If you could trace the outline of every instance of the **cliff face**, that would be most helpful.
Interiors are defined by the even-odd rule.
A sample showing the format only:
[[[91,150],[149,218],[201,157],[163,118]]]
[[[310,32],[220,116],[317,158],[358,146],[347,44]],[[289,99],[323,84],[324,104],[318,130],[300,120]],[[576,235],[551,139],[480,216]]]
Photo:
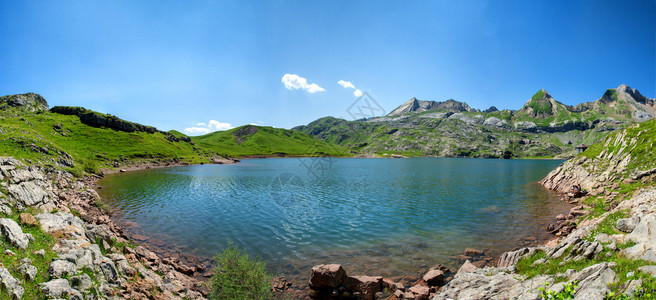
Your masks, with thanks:
[[[603,192],[605,187],[610,187],[616,183],[636,181],[656,173],[656,160],[652,151],[656,137],[656,120],[651,120],[646,122],[633,125],[628,128],[610,135],[600,142],[592,146],[576,157],[567,161],[547,175],[540,183],[549,189],[564,192],[568,191],[572,185],[580,184],[582,188],[587,189],[594,195]]]

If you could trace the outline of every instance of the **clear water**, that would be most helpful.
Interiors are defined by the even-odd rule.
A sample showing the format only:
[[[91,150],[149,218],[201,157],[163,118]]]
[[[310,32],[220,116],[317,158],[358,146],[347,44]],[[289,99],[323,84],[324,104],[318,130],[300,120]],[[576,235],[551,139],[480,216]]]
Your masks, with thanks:
[[[544,228],[556,214],[567,211],[569,206],[558,201],[556,196],[535,183],[562,162],[553,160],[503,160],[424,158],[395,159],[310,158],[247,159],[236,165],[200,165],[148,170],[110,175],[101,180],[100,196],[113,207],[115,220],[126,225],[128,233],[154,246],[156,250],[186,253],[209,258],[232,242],[267,261],[271,270],[289,277],[308,275],[311,266],[322,263],[341,263],[350,274],[365,273],[371,275],[393,276],[415,272],[436,263],[457,266],[455,257],[467,247],[482,249],[492,255],[526,244],[545,240],[548,236]]]

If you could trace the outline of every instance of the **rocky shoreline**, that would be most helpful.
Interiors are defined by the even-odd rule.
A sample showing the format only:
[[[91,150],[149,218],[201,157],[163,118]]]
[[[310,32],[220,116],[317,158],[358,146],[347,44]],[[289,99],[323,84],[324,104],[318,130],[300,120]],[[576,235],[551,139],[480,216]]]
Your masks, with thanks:
[[[93,185],[99,177],[90,175],[78,180],[67,172],[26,165],[10,157],[1,157],[0,162],[0,178],[3,188],[0,209],[6,217],[1,219],[2,235],[16,248],[13,255],[24,255],[30,257],[36,253],[52,253],[53,259],[48,263],[47,270],[37,270],[26,257],[21,266],[1,266],[0,271],[4,289],[20,300],[25,292],[20,281],[34,279],[35,275],[18,276],[17,274],[34,274],[47,271],[50,280],[37,284],[41,294],[48,298],[90,299],[88,297],[143,299],[205,299],[209,292],[207,285],[193,275],[205,270],[205,266],[188,266],[173,258],[159,256],[146,248],[132,244],[121,228],[112,221],[107,211],[103,209]],[[35,249],[29,233],[24,233],[30,226],[38,228],[44,233],[54,237],[55,243],[51,249]],[[11,216],[19,215],[19,222],[14,221]]]

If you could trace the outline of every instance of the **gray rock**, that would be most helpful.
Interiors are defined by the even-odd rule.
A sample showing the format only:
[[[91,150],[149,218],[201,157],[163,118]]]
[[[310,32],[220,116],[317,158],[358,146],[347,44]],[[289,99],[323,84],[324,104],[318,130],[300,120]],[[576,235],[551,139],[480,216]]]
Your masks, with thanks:
[[[66,260],[57,260],[52,262],[49,268],[49,272],[53,278],[59,278],[63,277],[67,275],[74,275],[76,271],[77,268],[75,264],[70,262]]]
[[[14,201],[19,209],[24,209],[24,207],[35,207],[45,209],[51,209],[55,207],[50,200],[44,188],[31,181],[11,185],[7,188],[9,201]]]
[[[633,299],[634,294],[637,292],[638,292],[639,287],[642,286],[642,279],[639,279],[635,280],[631,280],[628,285],[623,294],[629,297],[629,299]]]
[[[652,276],[656,276],[656,265],[646,265],[648,266],[643,266],[638,268],[638,270],[652,275]]]
[[[100,264],[100,267],[105,277],[105,278],[109,283],[118,284],[120,285],[120,280],[118,272],[112,260],[107,259]]]
[[[610,235],[603,233],[599,233],[601,234],[597,234],[594,238],[594,240],[602,244],[607,244],[611,243],[615,241]]]
[[[640,218],[637,216],[633,216],[629,218],[627,218],[619,219],[616,224],[616,228],[620,231],[627,233],[631,233],[635,228],[640,221]]]
[[[616,273],[611,268],[616,265],[613,263],[604,262],[604,263],[597,264],[586,268],[580,271],[577,275],[575,279],[578,283],[578,287],[576,289],[575,299],[603,299],[606,293],[610,292],[608,285],[616,280]]]
[[[3,235],[9,240],[11,244],[19,248],[24,249],[28,247],[29,240],[27,236],[23,232],[19,225],[14,221],[10,219],[0,219],[0,229]]]
[[[22,299],[24,292],[24,290],[19,281],[13,277],[7,269],[3,267],[0,267],[0,281],[2,288],[8,292],[14,299]]]
[[[121,273],[129,277],[131,277],[135,275],[136,274],[136,270],[132,267],[124,256],[120,254],[109,254],[108,257],[112,259],[120,272]]]
[[[31,281],[34,281],[38,272],[38,269],[34,266],[27,262],[24,262],[24,263],[20,265],[18,269],[25,278]]]
[[[65,296],[69,294],[72,290],[69,283],[66,279],[55,279],[48,282],[39,284],[40,289],[47,297],[52,298],[60,298]]]
[[[43,257],[45,257],[45,251],[44,249],[40,249],[36,251],[35,250],[35,254],[37,254]]]
[[[525,256],[530,255],[534,252],[534,248],[522,248],[515,251],[511,251],[503,253],[499,259],[497,266],[502,268],[515,266],[516,264],[520,258]]]
[[[54,231],[61,230],[65,231],[71,238],[78,238],[85,237],[85,226],[83,221],[77,217],[69,213],[59,212],[54,214],[50,213],[42,213],[35,216],[39,221],[41,225],[41,228],[44,232],[49,233]]]
[[[631,241],[637,244],[624,250],[624,252],[629,258],[636,259],[641,259],[656,262],[656,216],[653,214],[649,214],[642,217],[639,223],[631,233],[626,236],[625,241]]]
[[[83,291],[85,291],[91,288],[93,284],[92,280],[89,275],[85,274],[82,274],[78,276],[74,276],[70,278],[70,282],[71,286],[78,290]]]

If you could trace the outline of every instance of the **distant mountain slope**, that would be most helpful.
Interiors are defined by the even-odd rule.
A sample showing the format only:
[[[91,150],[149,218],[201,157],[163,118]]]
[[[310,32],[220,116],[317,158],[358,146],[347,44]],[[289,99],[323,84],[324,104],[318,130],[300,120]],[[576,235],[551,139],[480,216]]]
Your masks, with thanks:
[[[325,155],[336,156],[343,156],[348,154],[348,150],[342,146],[338,146],[328,142],[316,139],[306,134],[297,131],[268,127],[247,125],[225,131],[219,131],[196,137],[192,137],[192,141],[198,145],[225,156],[237,156],[251,155],[255,156],[264,155],[293,156],[321,156]]]
[[[402,153],[410,155],[488,157],[550,157],[560,155],[570,156],[574,153],[573,145],[582,143],[591,144],[604,137],[610,131],[652,118],[656,115],[654,107],[654,99],[644,97],[636,90],[623,85],[615,89],[610,89],[598,100],[573,107],[556,101],[546,90],[541,90],[531,97],[519,111],[506,110],[498,111],[495,106],[483,111],[469,107],[466,103],[450,100],[441,102],[412,99],[401,105],[386,116],[356,121],[349,121],[328,117],[322,118],[295,129],[320,139],[348,147],[355,151],[363,153]]]

